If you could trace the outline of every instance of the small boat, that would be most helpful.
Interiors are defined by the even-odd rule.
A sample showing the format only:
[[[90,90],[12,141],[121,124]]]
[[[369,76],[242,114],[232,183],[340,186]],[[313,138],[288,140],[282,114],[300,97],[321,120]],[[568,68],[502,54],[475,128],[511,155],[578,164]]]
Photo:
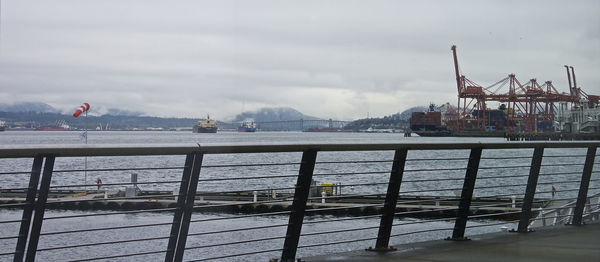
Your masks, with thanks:
[[[246,120],[242,122],[242,123],[237,129],[238,132],[256,132],[256,126],[253,120]]]
[[[193,133],[216,133],[218,128],[217,123],[217,121],[213,119],[210,119],[210,116],[207,116],[207,118],[199,121],[198,122],[197,124],[193,126]]]

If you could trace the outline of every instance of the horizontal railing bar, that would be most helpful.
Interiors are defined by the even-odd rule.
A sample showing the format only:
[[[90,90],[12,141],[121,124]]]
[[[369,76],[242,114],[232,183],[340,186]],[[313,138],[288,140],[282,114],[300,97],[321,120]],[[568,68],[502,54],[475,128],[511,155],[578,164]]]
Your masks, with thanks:
[[[237,180],[243,180],[262,179],[282,178],[287,178],[296,177],[299,175],[295,174],[297,175],[286,175],[266,176],[261,176],[241,177],[221,178],[201,179],[199,179],[198,182],[205,182],[218,181]]]
[[[281,211],[277,212],[262,213],[246,215],[227,217],[213,218],[207,219],[191,220],[190,223],[195,223],[210,222],[215,221],[230,220],[247,218],[254,217],[264,216],[281,215],[287,215],[291,213],[291,211]]]
[[[406,162],[419,161],[453,161],[464,160],[468,160],[468,158],[424,158],[420,159],[407,159]]]
[[[180,196],[176,194],[174,195],[144,195],[133,197],[113,197],[105,199],[103,198],[86,199],[76,200],[66,200],[62,199],[57,201],[49,201],[48,200],[47,205],[53,205],[67,203],[88,202],[101,202],[105,201],[109,202],[115,200],[129,200],[148,199],[159,198],[172,197],[176,197]]]
[[[107,183],[99,184],[104,187],[108,186],[129,185],[133,185],[154,184],[164,184],[181,183],[181,181],[173,180],[175,181],[162,181],[142,182],[138,182],[134,183],[130,182],[118,183]],[[50,188],[62,188],[81,187],[95,187],[99,185],[97,184],[76,184],[74,185],[58,185],[50,186]]]
[[[148,227],[161,226],[172,225],[172,222],[168,222],[164,223],[149,224],[133,225],[124,226],[108,227],[100,228],[82,229],[78,230],[62,231],[48,232],[44,233],[40,233],[40,236],[51,235],[63,234],[78,233],[87,232],[100,231],[111,230],[124,229],[128,229],[142,227]]]
[[[331,173],[316,173],[312,175],[314,176],[323,176],[342,175],[358,175],[377,174],[388,174],[391,172],[386,170],[387,171],[374,171],[356,172],[349,172]]]
[[[0,221],[0,224],[13,223],[19,223],[23,221],[24,220],[8,220],[6,221]]]
[[[2,240],[15,239],[19,237],[18,235],[16,236],[2,237],[0,237],[0,240]]]
[[[285,202],[288,202],[292,200],[288,199],[274,199],[276,200],[264,201],[251,202],[239,203],[217,204],[198,205],[194,205],[193,208],[196,209],[212,208],[219,207],[225,207],[243,205],[252,205],[269,204]]]
[[[316,161],[315,164],[346,164],[365,163],[390,163],[394,161],[392,160],[350,160],[346,161]]]
[[[376,215],[369,215],[363,216],[349,217],[333,219],[324,220],[308,221],[304,222],[303,224],[312,224],[325,223],[336,222],[352,220],[356,220],[368,218],[373,218],[380,217],[382,216],[378,214]]]
[[[575,200],[578,198],[576,197],[571,197],[569,198],[554,198],[551,200],[556,201],[562,201],[569,200],[573,201],[571,200]]]
[[[549,155],[545,156],[542,157],[546,158],[561,158],[578,157],[584,157],[587,155],[563,155],[565,156],[561,155]]]
[[[5,188],[1,190],[3,191],[8,190],[13,190],[11,191],[18,190],[16,191],[21,190],[27,190],[30,188]]]
[[[327,199],[342,199],[346,198],[363,197],[373,196],[375,197],[380,196],[384,196],[384,194],[380,194],[374,193],[376,194],[359,194],[341,195],[337,195],[327,196]],[[319,197],[309,197],[308,200],[319,200],[323,197],[317,196]],[[382,199],[383,201],[383,198]]]
[[[247,164],[235,164],[215,165],[202,165],[202,168],[214,168],[233,167],[244,167],[263,166],[276,166],[295,165],[299,165],[302,163],[296,162],[292,162],[288,163],[267,163]]]
[[[543,176],[547,176],[564,175],[581,175],[581,172],[564,172],[560,173],[541,173],[538,175]]]
[[[0,172],[0,175],[16,175],[27,174],[31,174],[31,171],[16,171],[14,172]]]
[[[390,237],[395,237],[409,235],[414,234],[431,232],[440,231],[444,231],[453,230],[453,228],[439,228],[437,229],[432,229],[416,231],[408,232],[405,233],[391,234]]]
[[[190,260],[187,262],[195,262],[211,260],[221,259],[234,257],[252,255],[264,253],[278,252],[284,250],[280,248],[280,249],[261,250],[259,251],[250,252],[234,254],[223,256],[207,258],[200,259],[194,260]]]
[[[399,226],[417,224],[423,224],[436,222],[447,221],[453,221],[457,218],[453,217],[449,217],[451,218],[445,218],[429,219],[425,219],[417,221],[413,221],[404,223],[394,223],[393,226]]]
[[[14,255],[17,253],[13,252],[9,252],[11,253],[0,253],[0,256]]]
[[[381,151],[405,149],[412,150],[443,150],[479,148],[486,149],[510,149],[544,147],[549,148],[584,148],[600,146],[600,142],[580,141],[524,141],[526,142],[479,143],[481,142],[455,143],[446,142],[442,143],[387,143],[377,144],[373,143],[351,144],[225,144],[154,144],[133,145],[129,144],[121,144],[117,145],[109,144],[63,145],[22,145],[0,146],[0,158],[21,158],[48,155],[59,157],[94,156],[156,155],[182,155],[200,152],[206,154],[241,153],[265,153],[288,152],[300,152],[308,150],[325,151]]]
[[[508,187],[514,187],[525,186],[528,184],[524,183],[522,183],[520,184],[501,185],[489,186],[484,186],[474,187],[474,189],[487,189],[491,188]]]
[[[582,166],[585,164],[583,163],[561,163],[557,164],[542,164],[541,167],[546,167],[563,166]]]
[[[403,180],[402,183],[409,183],[426,182],[445,181],[453,181],[464,180],[464,178],[436,178],[434,179],[429,179],[411,180]],[[385,184],[387,184],[386,182]]]
[[[399,193],[405,193],[403,194],[410,193],[414,193],[431,192],[448,191],[452,192],[450,191],[462,190],[462,188],[446,188],[442,189],[423,190],[413,191],[404,191]]]
[[[24,202],[20,202],[22,203],[16,203],[4,204],[0,204],[0,208],[6,208],[17,207],[21,207],[30,205],[31,204]]]
[[[468,216],[469,219],[484,218],[492,217],[497,216],[501,216],[511,214],[519,214],[522,212],[520,211],[513,211],[511,212],[496,213],[490,214],[486,214],[478,215]],[[517,219],[516,221],[518,221]]]
[[[366,241],[375,240],[378,238],[376,237],[370,237],[368,238],[364,238],[349,240],[333,242],[324,243],[320,243],[305,245],[298,245],[298,248],[307,248],[323,246],[336,245],[341,244],[345,244],[349,243]]]
[[[173,211],[177,208],[161,208],[159,209],[149,209],[141,210],[125,211],[121,212],[103,213],[98,213],[79,215],[64,216],[46,217],[43,218],[44,220],[61,219],[77,218],[82,217],[96,216],[111,215],[133,214],[137,213],[152,212],[158,212]]]
[[[389,182],[376,182],[372,183],[365,183],[347,184],[341,185],[343,187],[350,187],[367,186],[385,185],[389,184],[387,183]],[[332,184],[334,185],[329,185],[323,186],[317,185],[320,187],[335,187],[340,186],[340,185]],[[330,197],[335,197],[333,196],[327,196]]]
[[[64,173],[83,172],[98,172],[119,171],[133,171],[154,170],[168,170],[183,169],[186,167],[184,166],[182,167],[137,167],[121,168],[93,169],[75,169],[55,170],[52,172],[57,173]]]
[[[507,176],[496,176],[498,177],[479,176],[478,175],[477,180],[486,179],[490,179],[507,178],[511,178],[520,177],[525,178],[529,176],[527,175],[511,175]]]
[[[248,193],[250,194],[254,192],[252,191],[263,192],[268,192],[272,190],[291,190],[297,188],[295,187],[277,187],[273,188],[267,188],[247,189],[243,190],[223,191],[200,191],[195,195],[198,196],[209,196],[212,194],[229,194]]]
[[[286,236],[283,236],[279,237],[274,237],[264,238],[245,240],[231,242],[214,244],[201,246],[197,246],[185,247],[185,250],[195,249],[199,249],[217,247],[221,246],[234,245],[247,243],[265,241],[275,240],[280,239],[284,239],[285,237]]]
[[[195,236],[208,235],[226,233],[230,233],[234,232],[245,231],[261,229],[265,229],[279,227],[287,226],[290,224],[287,223],[283,224],[278,224],[266,226],[262,226],[243,228],[232,229],[217,231],[201,232],[193,233],[189,233],[188,236]]]
[[[557,184],[574,183],[580,183],[580,181],[570,180],[564,180],[562,181],[558,181],[542,182],[538,182],[538,185],[544,185]],[[589,180],[592,181],[596,181],[599,179],[594,179],[596,180]]]
[[[366,230],[378,229],[379,228],[379,225],[374,226],[359,228],[344,229],[327,231],[314,232],[306,233],[301,233],[300,236],[310,236],[328,234],[332,234],[339,233],[350,232]]]
[[[481,160],[499,160],[516,159],[531,159],[531,156],[513,156],[511,157],[481,157]]]
[[[510,197],[515,196],[516,200],[523,199],[524,193],[525,192],[521,193],[513,193],[509,194],[491,195],[479,195],[475,197],[486,198],[493,198],[506,197]],[[538,193],[545,193],[543,192],[535,192]]]
[[[522,166],[487,166],[489,167],[484,166],[480,166],[479,168],[480,170],[493,169],[504,169],[521,168],[529,168],[532,166],[528,165],[524,165]]]
[[[151,241],[158,240],[169,239],[169,236],[165,237],[143,238],[142,239],[120,240],[116,240],[104,242],[89,243],[85,244],[81,244],[69,246],[62,246],[37,249],[38,253],[40,251],[47,251],[63,249],[68,249],[92,246],[106,245],[115,244],[129,243],[143,241]]]
[[[127,254],[110,256],[98,257],[93,258],[89,258],[74,260],[68,261],[71,262],[80,262],[84,261],[103,260],[117,258],[129,257],[134,256],[146,255],[163,253],[167,252],[167,250],[163,250],[161,251],[153,251],[138,253]]]
[[[520,220],[512,220],[510,221],[501,222],[490,224],[486,224],[474,225],[466,226],[466,228],[477,228],[484,227],[495,226],[508,224],[517,222]]]
[[[404,170],[405,174],[407,172],[423,172],[440,171],[459,171],[466,170],[466,168],[462,167],[458,167],[460,168],[451,168],[433,169],[410,169]]]
[[[371,207],[381,207],[384,205],[382,204],[370,204],[368,205],[356,205],[352,206],[336,207],[316,208],[312,209],[308,209],[304,212],[309,213],[314,212],[329,211],[334,210],[353,209]]]

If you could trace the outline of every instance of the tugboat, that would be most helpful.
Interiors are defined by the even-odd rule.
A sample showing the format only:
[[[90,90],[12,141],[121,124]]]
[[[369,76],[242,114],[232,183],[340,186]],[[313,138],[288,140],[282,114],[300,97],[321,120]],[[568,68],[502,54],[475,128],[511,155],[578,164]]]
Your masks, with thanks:
[[[256,132],[256,126],[253,120],[246,120],[238,127],[237,131],[240,132]]]
[[[211,117],[207,115],[207,118],[199,121],[198,122],[197,124],[193,126],[193,133],[216,133],[218,128],[217,125],[217,121],[209,118]]]

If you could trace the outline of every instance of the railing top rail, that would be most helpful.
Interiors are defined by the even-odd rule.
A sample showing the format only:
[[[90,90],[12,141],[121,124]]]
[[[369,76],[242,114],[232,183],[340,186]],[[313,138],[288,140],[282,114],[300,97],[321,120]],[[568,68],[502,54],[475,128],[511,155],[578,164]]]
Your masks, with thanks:
[[[491,143],[475,142],[462,143],[458,142],[398,143],[343,143],[339,144],[329,143],[317,143],[289,144],[282,143],[242,144],[238,143],[224,144],[195,144],[191,143],[181,144],[111,144],[65,145],[45,144],[0,146],[0,158],[14,158],[33,157],[39,155],[52,155],[64,157],[89,156],[116,156],[149,155],[179,155],[200,152],[208,154],[237,153],[295,152],[300,152],[309,150],[326,151],[368,151],[404,149],[415,150],[447,150],[481,148],[486,149],[505,149],[534,148],[540,146],[547,148],[584,148],[592,146],[600,147],[600,141],[549,141],[539,142],[528,141],[524,142],[495,142]]]

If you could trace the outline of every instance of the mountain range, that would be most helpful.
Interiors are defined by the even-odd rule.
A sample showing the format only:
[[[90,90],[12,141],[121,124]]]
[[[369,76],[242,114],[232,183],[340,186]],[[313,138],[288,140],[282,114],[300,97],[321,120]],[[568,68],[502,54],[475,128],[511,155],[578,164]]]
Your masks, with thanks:
[[[65,122],[74,128],[83,129],[86,122],[67,114],[63,114],[58,110],[47,104],[36,102],[27,102],[10,105],[0,104],[0,120],[6,121],[10,125],[16,125],[25,128],[31,128],[41,125],[52,125],[58,122]],[[114,130],[119,129],[123,130],[142,129],[156,127],[167,128],[190,127],[197,123],[200,119],[192,118],[168,118],[145,116],[141,113],[118,109],[109,109],[105,115],[88,115],[89,127],[93,129],[101,126],[105,128],[107,124]],[[305,115],[295,109],[287,107],[278,107],[274,108],[264,108],[254,111],[241,113],[228,122],[237,123],[250,119],[256,122],[282,121],[303,119],[308,120],[316,120],[316,117]],[[218,120],[222,125],[226,122]]]
[[[0,120],[4,121],[9,125],[25,128],[32,128],[42,125],[52,125],[58,122],[65,122],[74,128],[83,129],[86,122],[69,114],[61,114],[60,111],[45,103],[29,102],[16,104],[10,105],[0,104]],[[88,128],[93,129],[100,127],[105,128],[108,124],[112,130],[128,130],[154,128],[159,127],[165,129],[188,127],[195,125],[200,119],[192,118],[169,118],[145,116],[141,113],[118,109],[109,109],[106,114],[98,116],[94,115],[88,115]],[[227,121],[218,120],[220,126],[224,128],[235,128],[240,122],[251,119],[255,122],[290,121],[299,120],[319,120],[319,118],[307,115],[288,107],[276,107],[272,108],[262,108],[258,110],[244,112]],[[369,128],[380,129],[400,129],[408,126],[408,122],[413,112],[421,112],[426,111],[428,107],[420,106],[411,108],[402,112],[379,118],[368,118],[355,120],[345,126],[346,130],[364,130]]]

